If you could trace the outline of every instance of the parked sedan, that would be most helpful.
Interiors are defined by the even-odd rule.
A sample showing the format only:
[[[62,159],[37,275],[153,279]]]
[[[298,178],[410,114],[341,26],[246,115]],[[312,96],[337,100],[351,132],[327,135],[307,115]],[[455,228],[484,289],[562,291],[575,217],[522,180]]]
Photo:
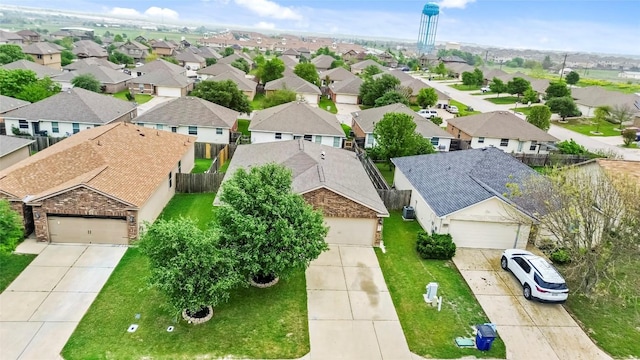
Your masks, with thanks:
[[[555,268],[543,258],[535,255],[527,251],[516,249],[508,249],[503,252],[501,259],[501,266],[504,270],[509,271],[513,274],[523,287],[523,294],[525,298],[529,300],[534,299],[545,302],[557,302],[562,303],[566,301],[569,290],[564,279]]]

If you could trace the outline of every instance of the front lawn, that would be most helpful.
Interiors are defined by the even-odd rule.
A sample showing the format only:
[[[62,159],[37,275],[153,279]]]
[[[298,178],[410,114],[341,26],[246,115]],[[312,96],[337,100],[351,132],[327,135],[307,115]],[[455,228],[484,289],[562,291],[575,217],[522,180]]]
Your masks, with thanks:
[[[394,177],[394,171],[389,169],[389,165],[386,163],[375,163],[376,167],[378,168],[388,185],[391,186],[393,185]]]
[[[194,167],[191,172],[192,173],[203,173],[208,170],[211,166],[213,159],[195,159]]]
[[[495,104],[501,105],[504,104],[514,104],[518,102],[519,98],[514,96],[505,96],[501,97],[496,97],[486,98],[484,99]]]
[[[324,97],[322,97],[318,104],[319,108],[320,108],[333,114],[337,114],[337,109],[335,104],[331,99],[327,99]],[[329,110],[326,110],[328,106]]]
[[[490,351],[484,352],[473,349],[462,349],[457,347],[454,342],[455,337],[473,337],[472,330],[473,325],[485,323],[489,321],[470,289],[452,261],[432,260],[422,260],[415,250],[417,233],[421,228],[417,222],[404,222],[399,211],[393,211],[390,217],[384,220],[383,237],[386,253],[382,253],[379,247],[375,249],[383,273],[411,351],[425,358],[459,358],[465,356],[475,356],[481,358],[505,358],[506,352],[504,343],[498,337],[494,342]],[[439,283],[438,295],[444,297],[441,312],[425,303],[423,297],[427,283],[435,281]]]
[[[563,123],[556,121],[552,122],[554,124],[579,133],[584,135],[591,136],[621,136],[621,131],[616,129],[620,126],[619,125],[615,125],[605,121],[601,122],[600,126],[598,128],[591,119],[579,118],[574,119],[567,119],[568,123]],[[597,135],[592,133],[596,131],[602,133]]]
[[[200,228],[205,229],[214,220],[216,208],[212,206],[216,193],[202,193],[196,194],[176,193],[164,209],[158,218],[165,219],[174,219],[180,216],[189,217],[195,220]]]
[[[244,137],[245,136],[251,136],[251,132],[248,129],[248,128],[250,124],[250,120],[248,119],[239,119],[238,122],[238,127],[237,131],[242,133]]]
[[[451,106],[452,105],[457,107],[459,112],[458,116],[464,116],[473,115],[481,113],[480,111],[468,111],[467,109],[467,105],[455,100],[451,99],[449,102]]]
[[[151,100],[153,97],[152,95],[144,94],[135,94],[135,102],[140,105],[145,103]],[[129,101],[126,96],[127,93],[129,93],[129,89],[116,93],[114,93],[113,96],[114,97],[122,100]]]
[[[11,283],[30,263],[36,256],[32,254],[8,254],[0,253],[0,293],[2,293]]]
[[[465,91],[470,91],[481,90],[479,89],[483,86],[479,85],[471,85],[457,84],[453,84],[448,86],[458,90]]]
[[[526,106],[514,108],[511,108],[510,110],[524,114],[526,116],[528,116],[532,108],[533,108],[537,106],[544,106],[542,105],[533,105],[531,106]]]

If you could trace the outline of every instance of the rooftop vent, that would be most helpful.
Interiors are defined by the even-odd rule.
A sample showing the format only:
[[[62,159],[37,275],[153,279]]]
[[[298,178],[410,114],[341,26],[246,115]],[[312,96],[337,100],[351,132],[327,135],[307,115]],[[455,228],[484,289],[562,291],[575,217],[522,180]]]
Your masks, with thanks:
[[[326,155],[325,151],[322,151],[321,154],[321,159],[324,160]]]

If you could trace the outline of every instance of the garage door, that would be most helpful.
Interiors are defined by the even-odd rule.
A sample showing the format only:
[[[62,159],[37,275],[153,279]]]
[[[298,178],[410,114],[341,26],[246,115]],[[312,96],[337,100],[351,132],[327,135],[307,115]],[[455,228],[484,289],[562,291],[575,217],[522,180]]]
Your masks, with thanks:
[[[318,104],[318,95],[316,94],[303,94],[303,96],[306,102],[310,104],[314,104],[314,105]]]
[[[518,224],[509,223],[487,222],[452,220],[449,226],[449,232],[458,247],[504,249],[513,248],[517,236],[518,238],[517,248],[525,248],[528,238],[528,227],[522,226],[518,234]]]
[[[170,97],[181,97],[182,93],[180,88],[159,87],[157,87],[157,96]]]
[[[111,244],[128,244],[128,230],[126,221],[122,219],[88,218],[74,217],[49,216],[48,221],[50,237],[51,242],[66,243],[88,243]]]
[[[358,102],[358,96],[356,95],[344,95],[338,94],[340,95],[336,95],[336,103],[349,104],[357,104]]]
[[[325,219],[326,225],[330,227],[326,240],[327,243],[334,244],[360,245],[373,246],[375,239],[375,235],[377,228],[377,219],[345,218],[329,217]]]

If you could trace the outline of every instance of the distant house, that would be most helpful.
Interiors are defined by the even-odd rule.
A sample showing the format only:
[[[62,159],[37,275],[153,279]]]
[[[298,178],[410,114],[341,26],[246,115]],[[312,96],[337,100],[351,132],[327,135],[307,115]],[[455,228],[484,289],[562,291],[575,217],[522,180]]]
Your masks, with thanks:
[[[286,68],[294,70],[293,69],[299,64],[299,60],[293,56],[283,55],[279,57],[278,58],[282,60]]]
[[[319,71],[320,72],[325,71],[331,69],[331,67],[332,63],[337,60],[331,56],[322,54],[310,60],[312,61],[310,62],[315,65],[318,72]]]
[[[388,66],[388,67],[395,68],[397,67],[398,63],[394,56],[388,53],[389,52],[385,52],[379,55],[378,56],[379,60]]]
[[[619,78],[630,79],[640,79],[640,72],[636,71],[621,71],[618,75]]]
[[[69,64],[65,66],[63,66],[63,70],[68,71],[72,71],[80,69],[84,67],[91,66],[103,66],[109,68],[113,70],[122,70],[125,66],[121,64],[116,64],[111,62],[106,59],[96,58],[86,58],[84,59],[80,59]]]
[[[303,102],[295,101],[258,111],[253,117],[249,127],[251,133],[252,143],[258,143],[302,139],[342,149],[345,134],[335,115]]]
[[[49,67],[56,70],[61,70],[61,56],[62,50],[58,45],[46,42],[40,42],[38,43],[34,43],[23,47],[23,53],[31,55],[36,63]]]
[[[206,59],[203,57],[190,51],[184,51],[175,55],[177,61],[178,60],[179,64],[186,69],[186,76],[193,78],[197,77],[197,71],[202,68],[206,67]]]
[[[465,63],[466,65],[467,61],[466,60],[461,58],[457,56],[455,56],[451,55],[453,56],[448,56],[440,57],[439,60],[444,63],[446,64],[457,63]]]
[[[142,76],[142,75],[153,72],[162,72],[176,74],[180,74],[186,76],[186,69],[180,66],[166,61],[162,59],[157,59],[157,60],[147,63],[139,67],[132,69],[131,74],[134,77]]]
[[[559,140],[510,112],[502,111],[495,111],[486,113],[448,119],[447,131],[454,137],[465,141],[471,149],[475,149],[487,147],[494,147],[508,153],[547,154],[549,150],[546,145],[555,143]]]
[[[194,87],[194,80],[187,77],[181,73],[175,73],[168,71],[156,70],[134,78],[129,82],[129,90],[133,93],[148,94],[166,97],[182,97],[187,95]]]
[[[25,43],[32,43],[41,41],[41,37],[40,34],[34,31],[30,30],[22,30],[17,32],[17,34],[23,37]]]
[[[116,122],[130,122],[137,114],[136,104],[79,88],[73,88],[24,107],[7,112],[4,116],[7,133],[14,127],[25,133],[32,135],[46,133],[50,136],[55,137],[69,136],[87,129]]]
[[[619,107],[631,109],[633,113],[640,111],[640,96],[635,94],[625,94],[617,91],[613,91],[597,86],[588,86],[590,87],[578,88],[572,88],[571,93],[581,111],[587,116],[593,116],[595,108],[602,106]]]
[[[91,40],[81,40],[74,42],[72,51],[79,59],[88,58],[94,58],[107,59],[109,55],[106,49],[105,49],[98,44]]]
[[[154,52],[159,56],[173,56],[174,52],[175,46],[167,42],[163,41],[155,41],[151,46]]]
[[[30,102],[5,96],[0,94],[0,135],[6,135],[6,129],[4,119],[2,115],[8,112],[31,104]]]
[[[128,88],[132,77],[124,72],[100,65],[94,65],[92,66],[85,66],[81,67],[76,70],[65,73],[56,77],[54,80],[61,84],[63,92],[65,91],[73,86],[72,81],[76,76],[83,75],[91,75],[99,81],[101,85],[101,91],[105,93],[112,94],[119,92]]]
[[[299,97],[310,104],[318,104],[320,98],[321,92],[317,86],[307,81],[292,73],[291,74],[287,74],[283,77],[266,83],[264,87],[267,95],[278,90],[287,89],[295,92]]]
[[[243,59],[244,60],[252,67],[254,63],[252,59],[247,55],[244,53],[235,53],[228,56],[218,59],[217,63],[226,64],[230,64],[239,59]]]
[[[241,70],[228,64],[218,63],[199,69],[196,73],[199,80],[206,80],[212,77],[220,75],[227,72],[233,72],[244,77],[245,73]]]
[[[356,75],[358,75],[362,73],[365,68],[372,65],[377,67],[381,70],[386,70],[383,66],[376,62],[370,59],[368,59],[351,65],[351,72]]]
[[[254,99],[256,93],[256,89],[257,83],[247,78],[241,73],[230,71],[229,72],[225,72],[215,76],[208,78],[208,81],[222,81],[229,80],[233,82],[237,85],[239,90],[243,92],[248,98],[250,101]]]
[[[386,113],[399,113],[411,116],[416,125],[416,131],[425,138],[429,140],[437,151],[449,151],[452,138],[454,137],[429,120],[422,117],[405,105],[398,103],[351,113],[352,119],[352,130],[356,138],[362,139],[365,148],[371,148],[377,145],[374,135],[375,124],[380,122]]]
[[[114,43],[117,51],[126,55],[132,58],[137,62],[143,62],[149,54],[149,48],[137,41],[133,40],[128,40],[123,43],[117,43],[119,44]]]
[[[0,171],[4,170],[12,165],[21,161],[29,157],[30,153],[29,145],[36,141],[35,140],[27,139],[11,136],[0,135]]]
[[[428,70],[430,68],[439,64],[439,59],[436,55],[428,54],[422,54],[418,59],[419,65],[420,63],[420,68],[424,70]]]
[[[282,53],[282,56],[291,56],[298,59],[300,58],[300,54],[297,50],[290,48],[286,50]]]
[[[329,95],[334,103],[341,104],[351,104],[358,105],[361,101],[359,96],[360,92],[360,88],[363,82],[361,78],[353,76],[353,78],[346,80],[338,81],[333,83],[329,85],[328,90]]]
[[[135,119],[136,123],[141,126],[182,134],[197,136],[197,142],[221,144],[228,144],[230,140],[230,133],[237,131],[237,124],[238,112],[197,97],[181,97],[164,103],[152,109]]]
[[[357,58],[358,52],[352,49],[350,49],[342,54],[342,57],[344,61],[350,61]]]
[[[19,45],[24,43],[24,38],[19,34],[18,33],[1,30],[0,31],[0,45],[5,44],[10,44]]]
[[[9,70],[17,70],[15,69],[29,70],[33,71],[40,80],[46,77],[54,78],[55,77],[62,74],[62,69],[57,69],[39,64],[38,63],[26,60],[18,60],[11,63],[7,64],[1,66],[1,68]]]
[[[338,67],[336,68],[321,72],[319,75],[321,82],[321,86],[327,86],[339,82],[353,79],[358,77],[349,71],[342,67]]]

